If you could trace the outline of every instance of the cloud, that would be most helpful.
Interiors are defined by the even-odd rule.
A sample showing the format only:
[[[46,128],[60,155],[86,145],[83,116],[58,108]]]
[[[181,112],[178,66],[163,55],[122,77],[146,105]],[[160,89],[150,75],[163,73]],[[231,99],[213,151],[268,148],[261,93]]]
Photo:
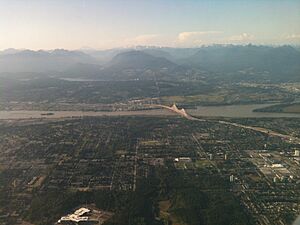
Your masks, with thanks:
[[[243,34],[236,35],[229,37],[229,39],[227,40],[232,41],[237,41],[241,42],[254,40],[254,36],[250,34],[246,33],[241,33]]]
[[[142,34],[144,35],[139,35],[135,37],[131,38],[125,39],[125,44],[130,45],[147,45],[152,44],[158,41],[160,35],[156,34]]]
[[[138,42],[148,42],[154,40],[160,36],[157,34],[147,34],[145,35],[140,35],[135,37],[134,40],[136,40]]]
[[[285,38],[285,39],[290,40],[300,40],[300,34],[289,34],[291,35],[287,35]]]
[[[189,41],[198,42],[200,37],[202,37],[206,35],[211,35],[220,34],[223,32],[217,31],[194,31],[192,32],[182,32],[178,34],[178,41],[181,42],[185,42]]]

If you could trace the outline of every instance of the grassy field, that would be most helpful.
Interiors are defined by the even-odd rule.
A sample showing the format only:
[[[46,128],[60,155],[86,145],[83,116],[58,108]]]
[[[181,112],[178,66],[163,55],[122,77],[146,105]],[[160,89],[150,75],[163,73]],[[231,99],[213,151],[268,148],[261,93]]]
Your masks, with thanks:
[[[211,161],[207,160],[197,160],[195,163],[195,167],[198,168],[205,168],[212,167],[213,165]]]
[[[156,140],[144,140],[146,141],[142,141],[138,142],[141,144],[139,145],[150,146],[158,146],[163,145],[165,144],[161,142]]]
[[[165,201],[160,201],[159,204],[160,213],[160,217],[164,222],[165,220],[167,225],[169,220],[170,222],[171,220],[171,224],[174,225],[187,225],[187,224],[178,220],[174,214],[169,212],[170,208],[171,208],[171,204],[170,200],[163,200]]]

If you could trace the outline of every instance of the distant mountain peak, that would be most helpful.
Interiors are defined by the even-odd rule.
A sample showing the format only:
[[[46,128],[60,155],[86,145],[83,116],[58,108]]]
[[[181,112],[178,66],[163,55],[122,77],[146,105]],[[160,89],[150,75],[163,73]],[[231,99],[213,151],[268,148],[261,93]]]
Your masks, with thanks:
[[[107,66],[110,67],[117,67],[120,69],[151,69],[172,68],[176,66],[176,64],[162,57],[156,57],[139,50],[129,50],[131,51],[122,52],[113,57],[111,61],[109,62]]]

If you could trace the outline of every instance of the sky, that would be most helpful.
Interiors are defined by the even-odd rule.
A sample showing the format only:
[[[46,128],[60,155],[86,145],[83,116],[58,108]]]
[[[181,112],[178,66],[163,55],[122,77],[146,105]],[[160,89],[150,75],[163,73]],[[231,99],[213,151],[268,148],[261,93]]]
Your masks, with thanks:
[[[250,43],[257,44],[279,45],[286,44],[300,44],[300,0],[160,0],[0,0],[0,49],[15,48],[24,48],[36,50],[41,49],[54,49],[58,48],[73,49],[87,48],[104,49],[142,45],[178,47],[194,47],[213,44],[246,44]]]

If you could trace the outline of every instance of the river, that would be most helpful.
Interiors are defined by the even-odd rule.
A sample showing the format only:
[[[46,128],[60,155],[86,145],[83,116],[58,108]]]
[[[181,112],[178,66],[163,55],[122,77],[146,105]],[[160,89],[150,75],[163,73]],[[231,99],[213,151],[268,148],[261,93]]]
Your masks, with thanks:
[[[49,118],[53,119],[64,118],[80,117],[89,116],[164,116],[168,116],[175,115],[174,113],[168,110],[164,109],[154,109],[150,110],[128,111],[102,112],[104,111],[50,111],[29,111],[25,110],[15,111],[0,111],[0,120],[11,119],[28,119]],[[219,106],[200,106],[195,109],[190,109],[186,110],[189,114],[193,116],[214,117],[220,117],[243,118],[277,118],[281,117],[290,118],[300,118],[300,114],[286,113],[272,113],[254,112],[251,110],[258,108],[269,106],[271,104],[253,104],[249,105],[241,105]]]
[[[279,113],[269,112],[271,113],[263,112],[253,112],[254,109],[262,108],[273,105],[275,104],[250,104],[248,105],[239,105],[217,106],[198,106],[197,109],[193,109],[187,110],[188,113],[194,116],[215,117],[221,117],[242,118],[278,118],[282,117],[289,118],[293,118],[297,117],[300,118],[300,113]]]
[[[173,113],[162,109],[155,109],[151,110],[129,111],[117,111],[111,112],[107,111],[29,111],[25,110],[13,111],[0,111],[0,119],[4,120],[5,119],[29,119],[48,118],[52,119],[65,118],[79,117],[106,116],[134,116],[132,115],[139,116],[157,116],[170,115],[174,115]]]

